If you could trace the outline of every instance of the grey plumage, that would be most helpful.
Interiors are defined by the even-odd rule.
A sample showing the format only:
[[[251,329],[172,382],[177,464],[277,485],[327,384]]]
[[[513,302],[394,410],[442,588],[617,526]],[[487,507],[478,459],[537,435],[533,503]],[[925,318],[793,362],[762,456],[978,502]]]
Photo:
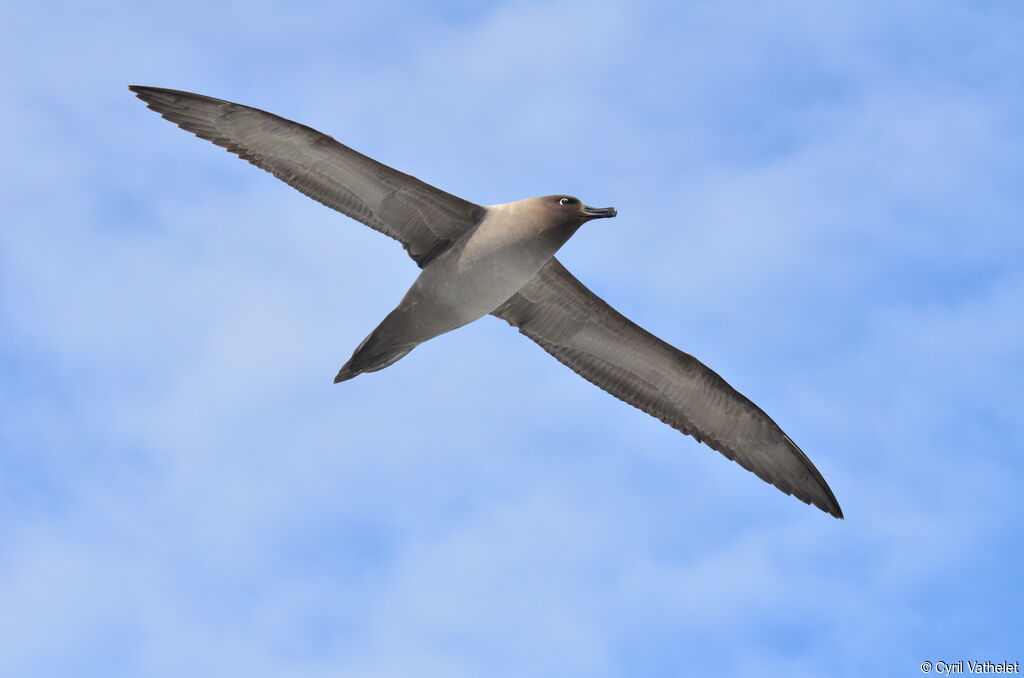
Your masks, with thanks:
[[[320,132],[264,111],[200,95],[159,88],[132,86],[131,90],[164,118],[268,171],[306,195],[401,242],[423,271],[402,301],[364,341],[336,377],[337,382],[391,365],[421,343],[490,313],[508,322],[574,371],[611,394],[712,447],[786,493],[841,519],[843,513],[823,477],[793,441],[759,408],[695,358],[675,348],[629,321],[579,282],[554,257],[554,253],[588,219],[614,216],[614,210],[588,208],[569,196],[551,196],[489,207],[473,204],[368,158]]]

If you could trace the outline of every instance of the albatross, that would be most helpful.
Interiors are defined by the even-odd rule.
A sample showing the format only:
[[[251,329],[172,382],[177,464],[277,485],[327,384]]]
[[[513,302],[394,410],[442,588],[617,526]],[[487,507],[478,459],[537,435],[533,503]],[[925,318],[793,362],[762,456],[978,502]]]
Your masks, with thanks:
[[[336,384],[392,365],[422,343],[490,314],[506,321],[576,373],[612,395],[711,447],[776,488],[839,519],[844,515],[822,475],[802,451],[765,412],[694,357],[670,345],[627,319],[571,275],[554,255],[582,225],[594,219],[616,217],[615,208],[592,208],[570,195],[552,195],[485,207],[459,198],[376,161],[311,128],[259,109],[189,92],[132,85],[129,89],[163,118],[269,172],[307,196],[400,242],[422,270],[402,300],[356,349],[334,378]]]

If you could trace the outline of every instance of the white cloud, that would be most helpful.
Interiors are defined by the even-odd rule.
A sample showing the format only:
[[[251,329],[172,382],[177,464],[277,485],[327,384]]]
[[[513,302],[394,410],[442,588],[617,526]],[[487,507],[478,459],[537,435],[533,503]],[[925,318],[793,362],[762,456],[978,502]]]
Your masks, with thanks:
[[[862,673],[865,667],[917,666],[942,626],[963,650],[1012,651],[1003,617],[966,614],[1016,596],[1004,563],[1021,560],[1014,538],[1020,428],[1014,407],[1020,368],[1021,243],[1015,185],[1020,97],[1006,86],[1022,54],[1005,19],[978,8],[946,19],[909,4],[880,17],[865,9],[814,9],[793,2],[774,14],[732,2],[682,7],[512,3],[459,20],[404,5],[296,9],[267,4],[149,14],[115,5],[89,15],[60,14],[41,31],[35,14],[11,21],[5,49],[35,57],[12,80],[5,193],[11,227],[0,230],[0,491],[0,601],[0,668],[35,675],[503,675],[662,675],[680,672]],[[772,489],[724,459],[588,385],[498,321],[485,321],[424,345],[391,369],[336,387],[329,380],[351,350],[398,299],[417,271],[392,242],[320,207],[144,110],[122,87],[130,82],[186,87],[276,110],[468,198],[484,202],[567,189],[589,201],[618,205],[622,216],[578,235],[563,256],[581,278],[638,321],[707,361],[776,417],[820,465],[850,517],[838,524]]]

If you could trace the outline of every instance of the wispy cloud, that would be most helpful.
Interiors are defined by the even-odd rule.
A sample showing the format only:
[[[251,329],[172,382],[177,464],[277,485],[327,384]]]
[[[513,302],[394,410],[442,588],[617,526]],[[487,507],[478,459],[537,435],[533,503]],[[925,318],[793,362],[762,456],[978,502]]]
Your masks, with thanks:
[[[934,8],[911,1],[882,8],[734,3],[513,3],[480,8],[407,4],[180,4],[173,10],[109,3],[88,12],[69,6],[11,13],[0,42],[8,88],[0,263],[0,673],[15,675],[526,675],[823,674],[911,671],[925,658],[1021,659],[1012,621],[1018,616],[1021,421],[1015,410],[1024,357],[1020,163],[1020,11],[1009,7]],[[730,462],[588,385],[498,321],[482,321],[422,346],[397,366],[336,388],[333,372],[404,291],[417,272],[398,246],[151,115],[123,87],[132,82],[185,88],[256,105],[318,127],[341,141],[471,200],[494,203],[562,189],[620,209],[620,218],[579,233],[561,257],[585,282],[635,320],[705,361],[772,414],[822,468],[850,518],[839,524],[768,487]]]

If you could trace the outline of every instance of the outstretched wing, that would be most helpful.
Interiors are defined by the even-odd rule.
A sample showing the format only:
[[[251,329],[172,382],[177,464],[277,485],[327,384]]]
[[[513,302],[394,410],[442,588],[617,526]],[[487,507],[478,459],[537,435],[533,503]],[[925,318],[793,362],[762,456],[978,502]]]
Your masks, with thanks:
[[[365,156],[313,129],[261,110],[205,96],[175,90],[131,85],[131,90],[153,110],[180,127],[220,146],[272,174],[308,196],[401,242],[411,256],[421,267],[482,219],[485,208],[447,193]]]
[[[492,314],[513,325],[564,364],[595,385],[716,450],[779,489],[840,519],[843,514],[830,488],[808,458],[769,416],[697,359],[664,342],[624,317],[573,277],[555,258],[540,273]]]

